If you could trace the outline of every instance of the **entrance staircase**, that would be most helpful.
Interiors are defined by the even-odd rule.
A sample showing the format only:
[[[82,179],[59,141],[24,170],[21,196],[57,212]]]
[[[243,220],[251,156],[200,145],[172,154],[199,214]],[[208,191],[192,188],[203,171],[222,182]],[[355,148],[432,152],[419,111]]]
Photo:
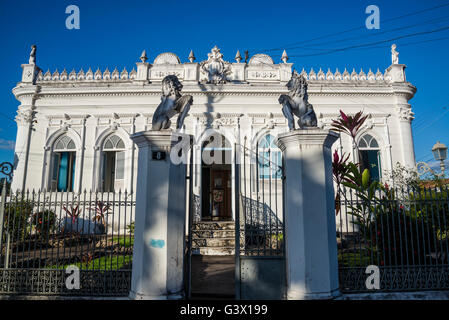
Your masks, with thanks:
[[[234,255],[235,251],[235,222],[231,221],[203,221],[194,223],[192,227],[192,254],[197,255]]]

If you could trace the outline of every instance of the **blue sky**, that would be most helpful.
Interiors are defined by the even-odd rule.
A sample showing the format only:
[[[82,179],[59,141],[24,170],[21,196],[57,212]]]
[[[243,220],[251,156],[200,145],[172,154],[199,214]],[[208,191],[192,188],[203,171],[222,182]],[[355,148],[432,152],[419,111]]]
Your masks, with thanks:
[[[386,40],[414,33],[442,29],[449,26],[449,6],[444,7],[399,19],[394,18],[448,3],[449,1],[384,0],[308,1],[175,1],[130,0],[98,1],[67,1],[63,0],[23,1],[0,0],[0,71],[0,161],[13,161],[13,147],[17,129],[14,119],[18,104],[11,91],[21,77],[21,64],[27,62],[31,44],[38,44],[37,63],[44,70],[81,69],[114,68],[131,70],[144,48],[151,62],[158,53],[169,51],[176,53],[185,62],[192,48],[198,60],[203,60],[214,45],[219,46],[226,59],[232,61],[238,48],[242,54],[246,49],[252,54],[265,51],[278,63],[284,47],[297,69],[316,70],[320,68],[343,71],[345,67],[349,70],[363,68],[366,73],[370,67],[375,72],[378,68],[383,72],[390,64],[390,45],[394,42],[398,44],[399,62],[407,65],[406,74],[408,80],[418,88],[416,95],[410,102],[416,117],[413,124],[416,159],[427,161],[433,159],[430,150],[437,139],[449,146],[449,29],[431,33],[328,54],[321,53],[334,49]],[[380,30],[369,30],[364,27],[366,18],[365,7],[374,4],[380,8]],[[80,30],[69,30],[65,28],[66,7],[73,4],[80,8]],[[309,40],[351,29],[357,29],[352,31],[311,41]]]

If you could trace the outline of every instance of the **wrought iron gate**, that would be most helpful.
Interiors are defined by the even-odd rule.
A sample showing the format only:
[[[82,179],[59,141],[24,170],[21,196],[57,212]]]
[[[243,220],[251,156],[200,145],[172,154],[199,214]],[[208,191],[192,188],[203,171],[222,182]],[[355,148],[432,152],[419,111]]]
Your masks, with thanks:
[[[235,144],[235,215],[236,299],[283,299],[285,294],[285,270],[283,190],[285,176],[281,162],[282,157],[280,151],[272,151],[258,148],[254,151],[243,145]]]

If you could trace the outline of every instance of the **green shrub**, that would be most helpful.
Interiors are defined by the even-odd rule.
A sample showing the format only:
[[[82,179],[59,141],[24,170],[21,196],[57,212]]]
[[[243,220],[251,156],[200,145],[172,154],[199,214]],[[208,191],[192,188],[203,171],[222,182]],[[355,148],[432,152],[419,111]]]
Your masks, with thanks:
[[[28,221],[32,213],[34,205],[33,201],[25,200],[19,201],[12,201],[6,204],[4,215],[4,227],[9,233],[12,239],[17,241],[24,240],[27,232]]]
[[[46,210],[34,213],[31,218],[31,223],[34,227],[38,234],[42,239],[46,239],[55,229],[56,219],[56,214],[50,210],[46,209]]]
[[[375,221],[369,225],[365,232],[366,238],[371,240],[371,246],[377,249],[376,252],[381,266],[388,265],[415,264],[423,264],[428,259],[429,251],[433,252],[436,248],[435,237],[436,230],[428,222],[426,218],[422,215],[416,216],[412,214],[401,205],[397,203],[387,203],[383,206],[378,206],[375,215]]]
[[[447,190],[442,190],[440,191],[428,189],[423,189],[418,192],[412,193],[407,204],[411,215],[418,217],[423,217],[428,223],[432,225],[434,229],[440,229],[442,232],[449,231],[449,195]]]
[[[135,222],[134,222],[130,223],[130,224],[126,226],[126,228],[129,232],[130,234],[134,234],[135,226]]]

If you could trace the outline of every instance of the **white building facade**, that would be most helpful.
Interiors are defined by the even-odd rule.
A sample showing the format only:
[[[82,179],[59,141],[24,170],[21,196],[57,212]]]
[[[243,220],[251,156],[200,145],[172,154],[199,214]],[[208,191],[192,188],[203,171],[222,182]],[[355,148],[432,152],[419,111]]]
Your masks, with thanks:
[[[22,79],[12,91],[19,102],[16,120],[18,125],[15,154],[13,189],[38,189],[80,192],[86,189],[111,192],[136,190],[137,148],[129,137],[134,133],[151,129],[152,114],[160,102],[162,78],[170,74],[177,75],[183,86],[182,93],[193,96],[193,103],[184,124],[183,132],[194,135],[196,159],[208,138],[204,133],[209,129],[221,132],[226,138],[224,149],[231,152],[237,143],[252,148],[257,145],[262,151],[272,150],[272,154],[280,153],[273,141],[277,134],[288,131],[287,122],[281,111],[278,97],[287,92],[286,84],[291,78],[293,66],[284,52],[281,63],[275,63],[269,55],[255,54],[245,64],[238,53],[233,63],[222,60],[226,70],[225,81],[217,84],[209,83],[207,73],[191,52],[188,62],[182,63],[176,54],[163,52],[148,64],[145,53],[132,71],[105,70],[70,72],[42,72],[34,60],[24,65]],[[398,162],[412,168],[415,164],[411,123],[413,116],[409,102],[417,89],[405,79],[405,65],[394,63],[384,72],[328,71],[301,71],[308,81],[308,96],[318,118],[318,127],[329,129],[333,119],[338,119],[340,109],[350,116],[361,110],[369,116],[356,140],[374,178],[385,180],[389,178],[386,173]],[[232,165],[206,169],[199,159],[194,168],[194,193],[200,195],[217,184],[232,185],[234,170]],[[354,161],[360,160],[349,137],[344,135],[332,146],[342,152],[351,153]],[[232,202],[229,198],[229,207],[221,208],[227,216]],[[217,47],[211,50],[220,53]]]

